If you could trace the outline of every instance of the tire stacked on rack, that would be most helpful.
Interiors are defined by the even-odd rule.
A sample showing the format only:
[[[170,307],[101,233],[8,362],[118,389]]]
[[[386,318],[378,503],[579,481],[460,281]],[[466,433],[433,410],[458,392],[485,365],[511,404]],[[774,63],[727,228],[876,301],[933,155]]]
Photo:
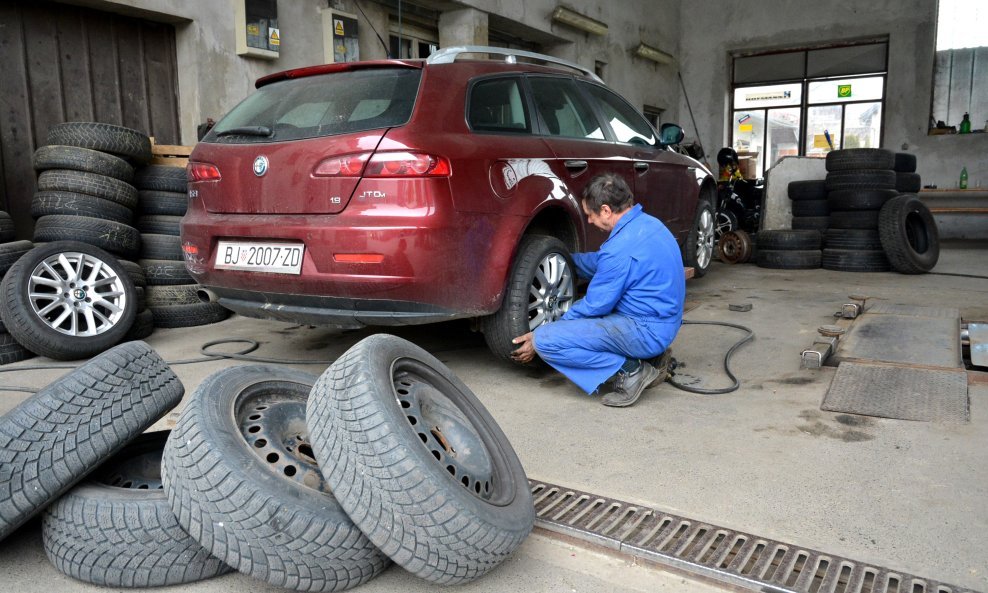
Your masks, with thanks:
[[[827,174],[826,185],[831,213],[828,227],[824,234],[824,247],[822,255],[822,267],[831,270],[859,272],[881,272],[890,270],[890,264],[882,247],[878,232],[879,212],[884,204],[897,195],[896,187],[895,154],[886,149],[856,148],[829,152],[826,161]]]
[[[201,302],[197,294],[199,288],[185,268],[180,238],[180,222],[187,209],[187,179],[185,169],[171,166],[151,165],[138,170],[135,176],[135,184],[139,191],[137,227],[142,234],[141,265],[147,279],[147,300],[154,326],[164,328],[190,327],[214,323],[226,319],[228,311],[218,304]]]
[[[13,221],[7,212],[0,210],[0,281],[4,278],[8,270],[19,258],[32,249],[33,245],[30,241],[17,241]],[[1,318],[0,320],[0,365],[16,362],[32,357],[33,353],[22,346],[8,331]]]
[[[917,163],[916,155],[909,153],[898,152],[894,154],[894,163],[893,168],[896,174],[896,190],[900,193],[915,193],[921,190],[922,184],[920,175],[916,173]]]
[[[812,269],[819,268],[821,264],[821,236],[819,231],[798,229],[794,230],[765,230],[758,233],[758,247],[756,255],[756,262],[759,267],[778,269]]]

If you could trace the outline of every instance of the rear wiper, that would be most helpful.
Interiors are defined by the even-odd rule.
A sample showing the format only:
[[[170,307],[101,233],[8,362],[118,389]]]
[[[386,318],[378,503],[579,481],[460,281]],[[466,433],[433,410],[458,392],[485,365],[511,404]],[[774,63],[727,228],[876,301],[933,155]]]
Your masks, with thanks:
[[[242,135],[268,137],[272,135],[272,131],[269,127],[263,126],[240,126],[221,131],[216,134],[217,137],[232,135]]]

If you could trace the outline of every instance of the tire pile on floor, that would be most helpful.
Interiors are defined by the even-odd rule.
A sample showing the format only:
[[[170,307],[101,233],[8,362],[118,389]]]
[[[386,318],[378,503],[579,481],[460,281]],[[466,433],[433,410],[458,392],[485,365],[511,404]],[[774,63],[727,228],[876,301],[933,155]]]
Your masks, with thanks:
[[[218,306],[189,301],[197,288],[185,270],[178,239],[178,221],[186,208],[185,169],[145,165],[152,157],[150,138],[137,130],[96,122],[71,122],[54,125],[48,132],[47,143],[34,153],[34,167],[39,174],[30,212],[36,221],[32,242],[0,242],[0,275],[10,269],[0,286],[0,316],[4,320],[0,337],[0,365],[22,359],[31,352],[57,359],[81,359],[97,354],[122,341],[145,338],[158,327],[182,327],[224,320],[229,313]],[[0,221],[0,237],[12,240],[9,217]],[[156,285],[160,283],[182,283],[186,286],[160,291],[147,285]],[[132,226],[138,207],[142,214]]]
[[[920,190],[921,180],[916,171],[915,155],[879,149],[848,149],[829,152],[826,159],[827,176],[826,181],[795,181],[788,186],[793,212],[792,231],[762,231],[759,235],[760,247],[780,252],[766,255],[759,253],[758,264],[763,267],[794,269],[821,267],[832,270],[858,272],[882,272],[892,270],[908,274],[923,273],[931,270],[938,260],[939,246],[937,227],[931,214],[913,192]]]
[[[339,591],[365,583],[394,562],[429,582],[447,585],[466,583],[487,573],[512,554],[534,527],[534,507],[525,472],[506,437],[475,395],[441,361],[403,339],[381,333],[358,342],[319,377],[279,367],[256,365],[231,367],[207,377],[191,397],[172,433],[140,434],[181,401],[184,389],[170,368],[144,342],[131,342],[111,349],[43,389],[0,419],[0,449],[11,452],[0,475],[0,538],[6,537],[33,515],[43,511],[44,552],[60,571],[84,582],[113,587],[150,587],[187,583],[236,570],[273,585],[299,591]]]

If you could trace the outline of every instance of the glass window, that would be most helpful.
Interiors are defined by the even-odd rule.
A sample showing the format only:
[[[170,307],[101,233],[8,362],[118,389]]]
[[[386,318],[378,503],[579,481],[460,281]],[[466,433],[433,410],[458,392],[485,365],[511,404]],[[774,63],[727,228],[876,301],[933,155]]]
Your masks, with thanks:
[[[734,147],[738,154],[742,173],[747,178],[754,178],[760,176],[763,170],[762,165],[763,146],[765,135],[765,110],[746,110],[734,112]]]
[[[972,129],[981,129],[983,125],[988,127],[988,45],[988,4],[982,0],[938,0],[937,32],[931,118],[940,129],[935,133],[943,133],[951,128],[959,129],[965,113],[969,114]]]
[[[531,128],[520,89],[519,78],[498,78],[480,82],[474,85],[470,94],[468,119],[472,129],[482,131],[517,132],[530,132]]]
[[[837,80],[809,81],[808,86],[808,103],[812,104],[875,100],[881,100],[884,92],[884,77],[870,77],[868,78],[860,78]]]
[[[807,109],[807,117],[805,155],[815,157],[825,157],[830,150],[839,148],[841,144],[842,115],[844,107],[840,105],[828,105],[826,106],[812,106]]]
[[[579,93],[577,88],[571,80],[558,78],[534,78],[530,79],[536,107],[547,129],[548,135],[579,138],[604,139],[604,135],[595,117]]]
[[[781,158],[785,156],[794,156],[799,154],[800,120],[800,108],[790,108],[772,109],[768,110],[768,125],[765,151],[768,160],[764,163],[766,169],[774,165]]]
[[[602,87],[588,83],[586,87],[594,98],[598,100],[605,119],[610,125],[616,139],[620,142],[642,144],[652,146],[656,145],[655,133],[645,118],[623,99],[614,93]]]
[[[779,106],[797,106],[801,104],[802,98],[802,84],[796,83],[794,84],[786,84],[736,88],[734,94],[734,103],[735,109],[748,108],[759,108]]]
[[[881,102],[846,105],[845,110],[842,148],[879,148],[881,141],[880,137],[882,116],[882,106]]]
[[[282,141],[333,135],[401,125],[410,119],[422,70],[407,68],[386,68],[358,70],[290,79],[263,86],[238,105],[213,127],[205,141],[238,143]],[[270,130],[270,134],[224,134],[225,131],[241,127],[253,127]]]

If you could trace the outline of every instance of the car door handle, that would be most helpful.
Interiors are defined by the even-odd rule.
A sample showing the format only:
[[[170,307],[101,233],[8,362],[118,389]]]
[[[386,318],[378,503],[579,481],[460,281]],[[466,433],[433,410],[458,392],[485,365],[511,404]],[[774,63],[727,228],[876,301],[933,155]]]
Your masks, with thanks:
[[[565,160],[564,165],[567,169],[574,170],[582,170],[588,168],[588,162],[584,160]]]
[[[636,171],[647,171],[650,167],[649,163],[643,162],[635,162],[634,167]]]

